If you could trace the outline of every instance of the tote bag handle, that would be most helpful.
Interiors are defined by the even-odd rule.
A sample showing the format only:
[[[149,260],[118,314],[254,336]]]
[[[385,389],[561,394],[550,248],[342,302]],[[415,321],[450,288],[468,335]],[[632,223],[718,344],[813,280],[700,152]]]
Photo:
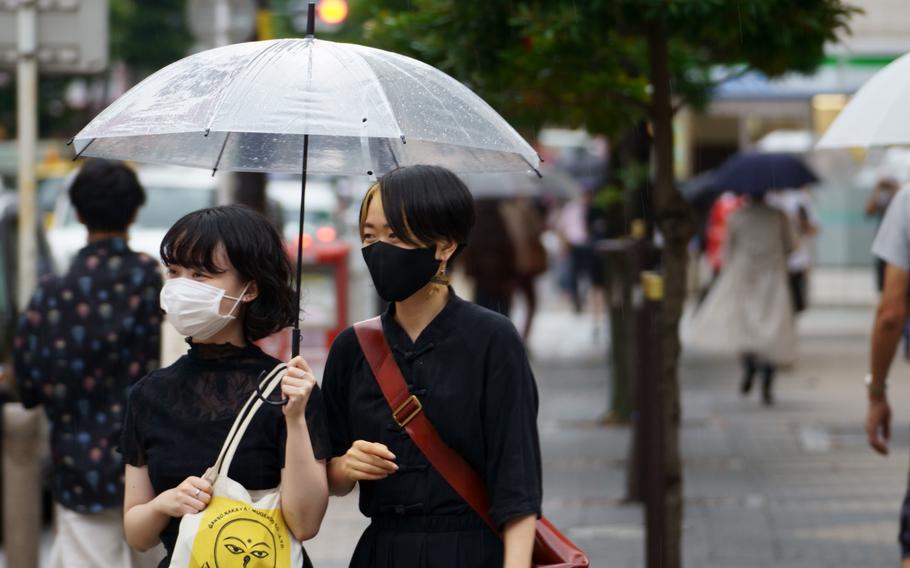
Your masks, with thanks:
[[[259,390],[254,391],[241,409],[230,430],[220,451],[215,464],[206,471],[203,478],[212,483],[223,472],[227,474],[241,440],[256,413],[263,404],[262,398],[268,398],[281,382],[285,374],[287,365],[280,362],[259,384]],[[261,390],[262,397],[258,396]]]

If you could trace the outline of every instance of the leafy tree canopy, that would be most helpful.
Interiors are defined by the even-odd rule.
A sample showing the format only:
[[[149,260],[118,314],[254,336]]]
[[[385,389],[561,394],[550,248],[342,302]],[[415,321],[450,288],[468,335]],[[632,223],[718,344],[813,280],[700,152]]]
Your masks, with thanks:
[[[562,0],[360,0],[352,7],[362,28],[351,39],[409,54],[438,67],[468,84],[518,127],[533,130],[548,122],[584,126],[593,132],[611,134],[647,116],[651,95],[646,34],[651,27],[659,26],[668,43],[671,87],[676,99],[700,106],[707,101],[721,65],[742,72],[755,69],[773,78],[789,72],[811,72],[823,59],[825,42],[834,41],[857,10],[841,0]]]

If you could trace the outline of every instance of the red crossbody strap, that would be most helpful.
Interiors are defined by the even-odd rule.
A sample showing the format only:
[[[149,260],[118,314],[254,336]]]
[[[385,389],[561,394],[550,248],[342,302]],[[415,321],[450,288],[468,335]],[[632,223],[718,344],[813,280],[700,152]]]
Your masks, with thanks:
[[[483,480],[464,458],[445,443],[424,413],[419,399],[411,393],[384,336],[380,316],[354,325],[355,332],[363,352],[384,397],[392,410],[393,419],[405,429],[415,444],[436,470],[449,484],[498,535],[499,531],[489,514],[490,500]]]

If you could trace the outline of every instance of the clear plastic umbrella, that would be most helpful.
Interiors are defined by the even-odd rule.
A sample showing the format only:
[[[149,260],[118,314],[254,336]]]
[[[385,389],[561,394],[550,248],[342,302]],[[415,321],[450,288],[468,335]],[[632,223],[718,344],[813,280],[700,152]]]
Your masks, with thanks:
[[[576,180],[564,172],[556,169],[543,170],[543,177],[528,173],[495,173],[463,174],[461,178],[469,188],[474,197],[478,199],[487,198],[537,197],[568,200],[582,193],[583,189]]]
[[[540,161],[535,151],[506,121],[467,87],[433,67],[401,55],[367,47],[308,38],[274,40],[231,45],[195,54],[165,67],[137,85],[103,111],[73,138],[78,155],[182,165],[217,170],[300,173],[303,165],[304,136],[308,137],[308,173],[380,175],[406,164],[436,164],[458,172],[536,171]]]
[[[405,56],[362,46],[314,39],[315,5],[309,2],[307,37],[235,44],[194,54],[159,70],[113,102],[72,139],[77,155],[235,171],[302,173],[296,301],[300,304],[303,224],[307,173],[379,176],[398,167],[413,164],[436,164],[460,172],[537,171],[540,161],[535,151],[504,119],[470,89],[435,68]],[[299,319],[295,324],[291,353],[299,353]]]

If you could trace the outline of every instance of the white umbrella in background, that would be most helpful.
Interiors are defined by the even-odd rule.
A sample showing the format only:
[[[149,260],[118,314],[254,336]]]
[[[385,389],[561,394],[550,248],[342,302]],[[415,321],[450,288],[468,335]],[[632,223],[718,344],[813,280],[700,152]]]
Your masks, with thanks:
[[[846,147],[858,147],[900,145],[910,144],[910,54],[906,54],[883,68],[864,84],[836,118],[819,142],[816,147],[820,149]]]

